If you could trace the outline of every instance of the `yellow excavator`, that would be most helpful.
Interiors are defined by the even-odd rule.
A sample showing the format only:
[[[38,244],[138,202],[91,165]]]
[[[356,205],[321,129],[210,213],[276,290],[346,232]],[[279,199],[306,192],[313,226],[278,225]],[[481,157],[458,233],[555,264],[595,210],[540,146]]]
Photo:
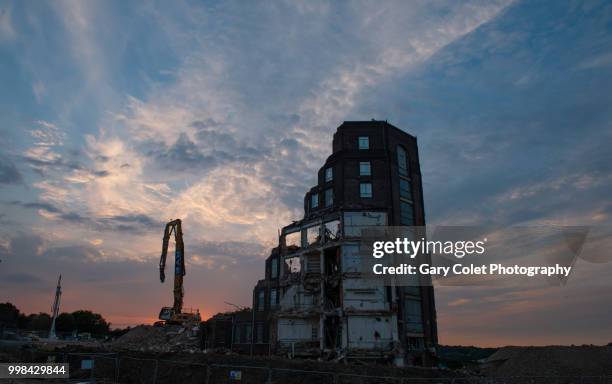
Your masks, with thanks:
[[[184,295],[183,278],[186,272],[183,236],[181,222],[180,218],[169,222],[165,226],[161,256],[159,264],[160,278],[162,284],[165,280],[165,269],[166,261],[170,239],[173,233],[175,240],[175,257],[174,280],[174,302],[172,307],[163,307],[159,314],[159,319],[162,320],[155,325],[172,324],[187,325],[201,322],[199,311],[183,312],[183,299]]]

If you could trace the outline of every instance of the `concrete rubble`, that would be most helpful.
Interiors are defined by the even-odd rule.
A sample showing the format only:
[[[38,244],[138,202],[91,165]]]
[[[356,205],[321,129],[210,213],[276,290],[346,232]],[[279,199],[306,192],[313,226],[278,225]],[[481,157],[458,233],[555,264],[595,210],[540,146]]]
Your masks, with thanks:
[[[199,351],[199,333],[197,326],[190,328],[179,326],[168,326],[160,327],[145,325],[141,325],[132,329],[127,333],[111,343],[111,348],[119,350],[129,350],[159,352],[195,352]]]

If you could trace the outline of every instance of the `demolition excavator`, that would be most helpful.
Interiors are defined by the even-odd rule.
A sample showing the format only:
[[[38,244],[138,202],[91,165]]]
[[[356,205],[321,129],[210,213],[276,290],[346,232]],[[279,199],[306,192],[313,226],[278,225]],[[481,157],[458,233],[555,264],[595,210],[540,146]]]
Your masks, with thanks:
[[[181,222],[180,218],[169,222],[165,226],[161,256],[159,264],[160,278],[162,284],[165,280],[165,267],[169,244],[172,234],[174,234],[175,244],[175,257],[174,280],[174,301],[172,307],[163,307],[159,314],[159,318],[162,322],[155,323],[159,325],[164,324],[177,324],[184,325],[201,322],[199,311],[193,312],[194,311],[183,312],[183,299],[184,295],[183,278],[186,274],[183,236]]]

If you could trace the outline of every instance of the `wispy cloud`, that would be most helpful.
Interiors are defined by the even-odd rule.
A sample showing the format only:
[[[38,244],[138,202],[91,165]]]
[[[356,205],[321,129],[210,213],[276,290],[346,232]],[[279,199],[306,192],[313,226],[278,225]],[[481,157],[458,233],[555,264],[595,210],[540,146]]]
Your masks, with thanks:
[[[612,53],[608,53],[587,58],[580,62],[578,66],[581,69],[590,69],[602,67],[607,67],[612,66]]]
[[[12,9],[7,3],[0,8],[0,40],[11,40],[16,37],[16,32],[13,25],[12,16],[11,17]]]

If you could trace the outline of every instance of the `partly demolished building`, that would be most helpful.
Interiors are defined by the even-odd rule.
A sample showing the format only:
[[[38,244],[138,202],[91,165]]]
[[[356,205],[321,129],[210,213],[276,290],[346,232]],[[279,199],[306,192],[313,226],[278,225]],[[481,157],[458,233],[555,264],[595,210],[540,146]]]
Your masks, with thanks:
[[[425,226],[425,219],[417,139],[384,121],[343,122],[333,137],[333,152],[318,173],[318,183],[307,192],[304,199],[304,218],[283,228],[280,233],[279,244],[267,259],[265,279],[259,281],[253,292],[252,348],[255,353],[271,353],[295,356],[391,360],[400,365],[432,365],[437,340],[436,316],[432,286],[385,286],[382,280],[363,279],[358,251],[361,228],[376,226]]]

